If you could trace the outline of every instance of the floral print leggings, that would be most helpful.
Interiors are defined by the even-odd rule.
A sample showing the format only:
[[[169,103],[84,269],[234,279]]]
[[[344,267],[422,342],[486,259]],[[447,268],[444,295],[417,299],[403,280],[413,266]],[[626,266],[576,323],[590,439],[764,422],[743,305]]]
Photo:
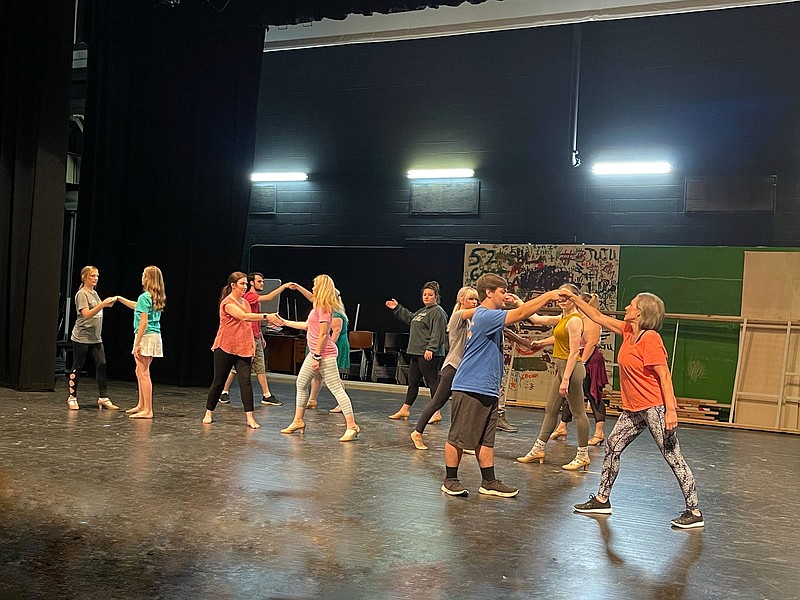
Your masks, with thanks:
[[[698,509],[698,501],[694,477],[681,452],[676,432],[667,435],[665,425],[665,406],[661,405],[635,412],[623,411],[608,438],[598,495],[608,498],[619,471],[621,453],[645,428],[649,429],[659,449],[675,475],[684,495],[687,509]]]

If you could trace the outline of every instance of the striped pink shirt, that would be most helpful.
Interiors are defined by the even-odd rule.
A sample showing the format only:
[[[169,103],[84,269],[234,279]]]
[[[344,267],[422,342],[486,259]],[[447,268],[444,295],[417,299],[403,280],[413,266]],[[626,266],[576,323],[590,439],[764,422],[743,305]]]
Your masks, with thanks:
[[[325,330],[321,327],[327,327],[329,333],[332,323],[332,313],[318,308],[314,308],[309,315],[308,319],[307,342],[310,354],[316,353],[320,332]],[[338,350],[336,345],[331,339],[330,334],[320,355],[325,358],[338,356]],[[341,333],[346,336],[346,331]]]

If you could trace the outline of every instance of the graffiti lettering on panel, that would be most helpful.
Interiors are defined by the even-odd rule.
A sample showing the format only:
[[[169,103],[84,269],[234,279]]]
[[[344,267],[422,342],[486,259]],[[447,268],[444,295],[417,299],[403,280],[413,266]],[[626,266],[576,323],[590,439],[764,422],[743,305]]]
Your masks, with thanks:
[[[619,267],[619,246],[492,244],[467,244],[465,250],[464,285],[473,285],[483,273],[494,273],[505,277],[509,284],[508,291],[516,294],[523,300],[529,300],[546,291],[557,288],[566,283],[573,283],[582,292],[598,295],[600,310],[616,311]],[[532,356],[516,357],[511,370],[511,345],[506,343],[504,349],[506,354],[504,378],[509,400],[538,405],[544,402],[556,374],[550,348]],[[551,335],[552,330],[545,326],[538,326],[526,321],[515,326],[519,334],[532,339],[542,339]],[[611,333],[603,329],[599,345],[605,359],[610,380],[615,338]],[[557,314],[557,307],[553,306],[549,314]]]

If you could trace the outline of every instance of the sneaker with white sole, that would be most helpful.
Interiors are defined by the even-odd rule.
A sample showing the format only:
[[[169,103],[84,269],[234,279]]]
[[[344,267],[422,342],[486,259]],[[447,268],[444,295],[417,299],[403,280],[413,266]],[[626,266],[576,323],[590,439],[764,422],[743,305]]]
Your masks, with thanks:
[[[228,392],[224,391],[223,391],[220,396],[219,401],[220,404],[229,404],[230,402],[230,397]]]
[[[574,511],[579,513],[596,514],[612,514],[612,510],[609,498],[604,502],[600,502],[594,494],[590,494],[588,502],[574,505]]]
[[[467,489],[462,486],[461,482],[457,479],[446,479],[441,487],[441,491],[449,495],[454,496],[467,496],[469,493]]]
[[[262,396],[261,405],[281,406],[284,404],[274,396],[271,393],[270,397]]]
[[[519,489],[513,488],[504,484],[499,480],[495,479],[496,480],[489,482],[483,480],[479,489],[479,493],[487,495],[491,495],[501,497],[515,497],[519,493]]]
[[[695,528],[700,527],[704,527],[704,520],[702,514],[698,516],[693,513],[692,510],[687,509],[677,518],[671,521],[672,526],[683,529]]]

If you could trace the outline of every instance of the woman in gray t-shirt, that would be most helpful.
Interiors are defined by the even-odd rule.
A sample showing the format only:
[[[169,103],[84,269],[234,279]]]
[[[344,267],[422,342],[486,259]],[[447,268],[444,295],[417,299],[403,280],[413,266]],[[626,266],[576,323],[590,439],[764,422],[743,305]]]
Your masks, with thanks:
[[[416,448],[420,450],[428,449],[423,442],[422,435],[429,421],[437,422],[441,420],[441,415],[435,417],[450,398],[452,382],[463,355],[468,333],[471,318],[478,304],[478,294],[476,288],[465,286],[460,289],[457,295],[457,302],[447,327],[449,339],[449,351],[444,361],[444,365],[439,374],[439,384],[429,403],[423,410],[415,429],[411,434],[411,438]]]
[[[80,372],[90,351],[91,351],[96,367],[96,378],[99,392],[98,407],[116,410],[120,407],[113,404],[107,396],[106,361],[101,335],[102,329],[103,309],[114,304],[116,296],[101,300],[95,289],[99,276],[99,270],[93,266],[86,266],[81,271],[82,287],[76,292],[75,301],[77,317],[71,336],[73,348],[73,365],[69,375],[69,395],[67,403],[69,409],[78,411],[77,389]]]

